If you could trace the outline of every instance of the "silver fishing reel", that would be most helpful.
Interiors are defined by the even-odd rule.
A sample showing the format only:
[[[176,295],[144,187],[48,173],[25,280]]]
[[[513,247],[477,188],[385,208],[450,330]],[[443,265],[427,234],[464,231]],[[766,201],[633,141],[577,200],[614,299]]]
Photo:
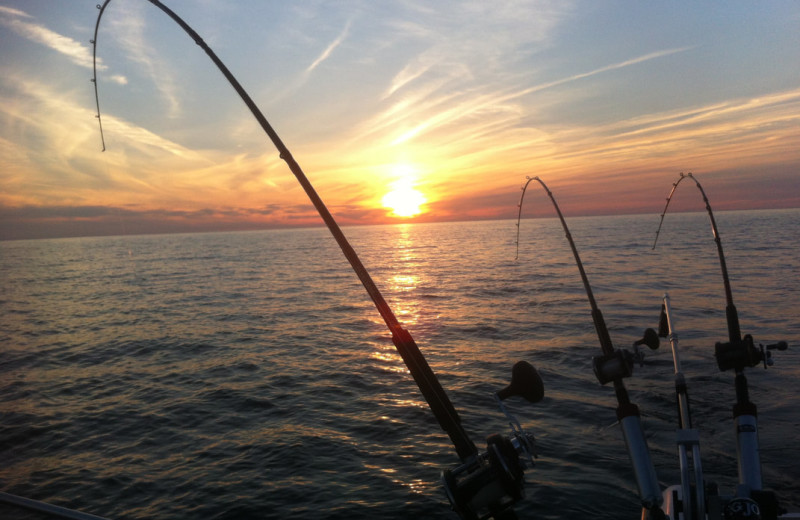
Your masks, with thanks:
[[[453,470],[443,471],[442,478],[445,490],[452,507],[463,520],[482,520],[507,516],[514,518],[512,506],[524,496],[524,469],[534,468],[535,442],[534,435],[524,431],[519,422],[504,406],[503,400],[516,394],[534,403],[540,401],[544,394],[543,383],[537,371],[529,362],[521,361],[513,366],[511,383],[505,388],[494,394],[499,407],[509,421],[512,432],[507,436],[492,434],[487,439],[487,449]]]

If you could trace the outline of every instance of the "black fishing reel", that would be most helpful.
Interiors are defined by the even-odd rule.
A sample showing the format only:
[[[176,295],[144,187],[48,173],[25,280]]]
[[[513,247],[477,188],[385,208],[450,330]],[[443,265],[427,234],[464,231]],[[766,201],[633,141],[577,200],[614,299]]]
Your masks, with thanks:
[[[445,490],[452,507],[463,520],[481,520],[498,517],[509,513],[514,504],[524,496],[524,469],[528,468],[524,459],[533,449],[533,437],[510,439],[498,433],[487,437],[487,451],[479,455],[475,459],[452,470],[444,471],[442,477]]]
[[[782,351],[788,349],[788,344],[784,341],[768,345],[759,344],[759,347],[755,347],[753,339],[751,335],[747,334],[740,341],[724,342],[717,342],[715,346],[715,355],[720,371],[725,371],[731,369],[738,370],[742,370],[747,367],[755,367],[763,362],[764,368],[773,364],[772,355],[772,350],[777,350]]]
[[[651,350],[655,350],[659,348],[659,335],[652,327],[645,330],[642,338],[633,343],[634,352],[624,349],[615,349],[612,354],[593,357],[593,370],[600,383],[604,385],[616,379],[622,379],[632,376],[634,364],[636,363],[643,367],[645,357],[645,353],[639,346],[646,345]]]
[[[610,355],[597,356],[592,358],[593,366],[593,370],[600,384],[604,385],[614,380],[630,377],[633,373],[634,362],[638,361],[641,364],[642,357],[636,356],[626,349],[617,349]]]
[[[495,394],[498,405],[509,420],[512,431],[509,437],[494,433],[487,438],[487,449],[453,470],[443,471],[442,478],[445,490],[452,507],[463,520],[479,520],[507,518],[515,518],[512,506],[524,496],[524,470],[534,466],[535,440],[533,435],[524,431],[515,417],[507,411],[502,401],[517,394],[534,403],[542,399],[544,392],[542,380],[533,366],[523,360],[513,366],[511,384]]]

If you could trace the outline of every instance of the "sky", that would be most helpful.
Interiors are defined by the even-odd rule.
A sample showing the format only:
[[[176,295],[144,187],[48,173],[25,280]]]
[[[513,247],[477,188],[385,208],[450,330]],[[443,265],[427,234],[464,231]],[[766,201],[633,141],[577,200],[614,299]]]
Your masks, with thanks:
[[[211,47],[252,97],[341,225],[515,218],[525,176],[540,176],[555,194],[565,216],[659,213],[678,173],[691,171],[702,182],[715,210],[800,207],[800,4],[794,0],[757,2],[733,0],[725,3],[539,0],[498,2],[398,0],[294,1],[165,0]],[[93,45],[98,0],[0,0],[0,239],[253,229],[322,224],[307,196],[248,109],[205,53],[167,16],[146,0],[112,0],[103,14],[97,38],[97,83],[106,150],[102,151],[93,83]],[[703,211],[697,193],[676,194],[670,211]],[[546,199],[532,204],[528,194],[524,217],[554,216]],[[383,206],[393,201],[414,201],[419,211]]]

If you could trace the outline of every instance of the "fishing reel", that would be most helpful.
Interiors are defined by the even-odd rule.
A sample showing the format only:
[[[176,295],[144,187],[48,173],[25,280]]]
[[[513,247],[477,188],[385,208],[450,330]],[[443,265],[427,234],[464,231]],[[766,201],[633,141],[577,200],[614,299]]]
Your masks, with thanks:
[[[615,349],[613,354],[593,357],[593,370],[600,383],[604,385],[616,379],[626,378],[632,376],[634,364],[639,364],[640,367],[644,365],[645,351],[639,347],[644,344],[651,350],[655,350],[659,348],[659,334],[653,328],[649,328],[644,331],[643,337],[633,343],[633,352],[626,349]]]
[[[747,367],[754,367],[763,363],[765,369],[773,364],[772,355],[772,350],[777,350],[782,351],[788,349],[788,344],[784,341],[779,341],[778,343],[766,345],[761,344],[756,348],[752,336],[748,334],[738,341],[726,342],[717,342],[715,346],[715,355],[720,371],[725,371],[730,369],[741,370]]]
[[[487,437],[487,451],[476,455],[457,468],[443,471],[442,480],[446,493],[453,509],[463,520],[483,520],[491,518],[515,518],[512,506],[524,496],[524,470],[534,466],[535,440],[533,435],[524,431],[517,419],[504,407],[503,400],[514,395],[518,395],[533,403],[540,401],[544,394],[543,383],[536,369],[526,361],[520,361],[513,366],[511,383],[505,388],[494,394],[498,405],[509,421],[512,431],[509,436],[494,434]]]

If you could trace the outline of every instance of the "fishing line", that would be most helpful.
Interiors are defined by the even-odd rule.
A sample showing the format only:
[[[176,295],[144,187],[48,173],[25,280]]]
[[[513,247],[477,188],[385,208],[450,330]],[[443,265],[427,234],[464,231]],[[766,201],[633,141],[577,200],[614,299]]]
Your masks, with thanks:
[[[442,428],[448,433],[460,457],[464,460],[476,454],[477,449],[461,425],[460,417],[409,332],[402,327],[333,217],[288,149],[248,94],[224,64],[198,34],[181,18],[158,0],[147,0],[175,21],[205,52],[237,92],[277,149],[281,158],[285,161],[315,207],[381,315],[392,335],[392,340]],[[97,90],[96,63],[97,34],[101,18],[110,0],[106,0],[102,5],[98,4],[99,12],[93,41],[94,83],[103,150],[105,149]]]

